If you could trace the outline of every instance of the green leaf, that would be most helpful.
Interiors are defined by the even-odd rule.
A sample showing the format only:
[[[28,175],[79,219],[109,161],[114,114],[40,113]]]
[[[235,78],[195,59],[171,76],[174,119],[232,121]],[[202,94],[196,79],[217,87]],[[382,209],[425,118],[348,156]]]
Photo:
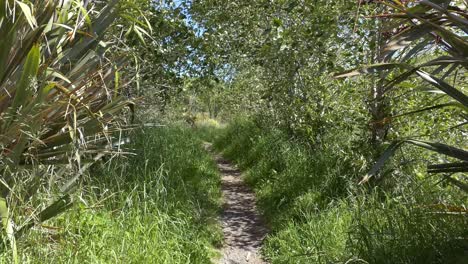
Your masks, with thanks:
[[[389,158],[391,158],[402,143],[401,141],[396,141],[392,143],[391,143],[373,166],[371,169],[363,178],[359,183],[360,184],[366,183],[370,178],[376,175],[381,168],[382,168]]]
[[[428,168],[428,173],[449,173],[464,172],[468,172],[468,162],[461,162],[457,163],[451,163],[437,164],[429,165]]]
[[[440,143],[424,141],[416,140],[407,140],[405,141],[414,145],[428,149],[436,152],[442,154],[459,159],[464,161],[468,161],[468,151],[466,151],[462,149],[455,148],[455,147]]]
[[[85,19],[87,25],[90,27],[92,26],[92,23],[87,10],[84,7],[82,1],[76,1],[76,3],[80,6],[78,6],[80,10],[81,13]]]
[[[386,52],[398,50],[406,47],[411,44],[416,40],[418,40],[431,31],[432,27],[428,25],[424,24],[422,24],[417,26],[411,27],[405,30],[394,36],[391,40],[385,47],[384,51]]]
[[[341,73],[334,76],[334,78],[344,78],[351,77],[363,74],[374,73],[385,70],[389,70],[393,69],[398,68],[412,69],[412,67],[404,63],[378,63],[380,64],[376,64],[368,65],[358,68]]]
[[[40,58],[40,53],[39,46],[36,44],[31,48],[24,64],[22,73],[21,78],[16,87],[16,93],[12,105],[12,112],[16,112],[18,108],[19,108],[27,103],[27,99],[29,98],[33,91],[33,87],[34,81],[33,81],[36,77],[39,66]]]
[[[58,215],[62,213],[72,206],[73,204],[71,197],[69,194],[65,194],[57,200],[50,205],[44,209],[38,214],[38,218],[39,222],[43,222]],[[35,223],[35,219],[31,219],[28,221],[18,230],[17,235],[19,237],[21,237],[24,233],[26,231],[33,227]]]
[[[115,99],[118,95],[119,86],[120,80],[120,74],[118,70],[115,70],[114,77],[114,97]]]
[[[18,4],[22,11],[28,23],[31,27],[33,29],[37,27],[37,22],[33,15],[32,14],[30,7],[26,4],[22,2],[16,0],[15,2]]]
[[[444,81],[421,70],[417,70],[416,73],[417,74],[423,79],[442,91],[462,104],[466,107],[468,108],[468,96],[467,96],[460,91],[455,88]]]
[[[374,165],[371,169],[363,178],[358,184],[362,184],[368,181],[372,177],[376,175],[381,168],[382,168],[389,158],[391,158],[400,145],[406,142],[417,146],[422,147],[435,152],[453,157],[464,161],[468,161],[468,152],[464,150],[453,147],[445,144],[416,140],[406,140],[402,141],[396,141],[390,144]]]
[[[146,46],[146,43],[142,34],[142,32],[145,33],[145,31],[141,28],[136,25],[133,25],[133,32],[135,32],[135,33],[142,44]]]
[[[467,111],[468,109],[461,104],[457,102],[452,102],[448,103],[440,104],[412,111],[401,114],[395,115],[391,117],[391,119],[414,114],[431,110],[443,108],[448,107],[456,107],[461,109],[465,111]]]
[[[446,176],[445,179],[450,183],[456,186],[462,190],[466,192],[468,192],[468,184],[462,182],[449,176]]]
[[[6,198],[1,197],[0,200],[0,215],[2,222],[2,230],[6,235],[10,243],[10,244],[12,250],[13,260],[14,264],[19,263],[17,251],[16,240],[14,234],[13,224],[10,217],[9,210],[7,203],[5,199]]]
[[[52,76],[64,81],[69,84],[71,84],[71,81],[65,76],[61,73],[56,70],[52,69],[53,68],[48,68],[46,72],[47,72],[47,75]]]

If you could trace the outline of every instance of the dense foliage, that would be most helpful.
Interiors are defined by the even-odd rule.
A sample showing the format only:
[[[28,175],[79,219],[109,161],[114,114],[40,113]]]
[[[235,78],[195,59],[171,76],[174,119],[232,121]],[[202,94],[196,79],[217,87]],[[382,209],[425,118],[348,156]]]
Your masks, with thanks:
[[[344,128],[333,130],[322,138],[322,143],[311,149],[296,140],[291,140],[285,132],[255,119],[237,119],[220,134],[215,145],[229,158],[236,161],[246,172],[246,181],[256,189],[259,205],[272,230],[265,242],[263,253],[273,263],[463,263],[466,259],[466,243],[468,219],[464,213],[465,208],[455,205],[466,204],[466,197],[457,189],[435,185],[433,181],[426,179],[406,182],[400,177],[399,182],[391,182],[392,186],[380,184],[373,191],[357,187],[356,181],[367,171],[361,153],[362,149],[356,149],[354,136],[348,136],[353,132]],[[444,195],[448,190],[452,195]]]
[[[2,258],[14,261],[41,262],[49,257],[59,262],[111,262],[116,261],[170,263],[186,262],[207,263],[212,256],[208,247],[220,241],[216,226],[211,223],[216,213],[219,188],[214,167],[201,148],[201,138],[208,141],[216,139],[217,148],[246,170],[246,180],[255,188],[261,208],[272,229],[262,252],[274,263],[349,262],[388,263],[462,263],[467,257],[467,127],[468,2],[460,0],[375,1],[323,0],[248,0],[230,1],[208,0],[144,0],[78,1],[0,0],[0,216],[2,220]],[[172,125],[182,120],[194,129]],[[112,240],[105,254],[101,250]],[[230,123],[220,130],[219,123]]]
[[[362,0],[357,4],[346,1],[276,1],[272,3],[265,1],[236,2],[218,9],[211,1],[195,1],[190,6],[194,18],[204,30],[205,38],[215,43],[211,50],[222,69],[232,69],[219,78],[225,80],[225,118],[231,118],[239,114],[256,115],[312,147],[320,145],[330,132],[338,128],[349,130],[355,137],[355,145],[367,163],[375,163],[368,171],[361,183],[367,182],[371,177],[389,174],[397,176],[398,172],[380,172],[397,151],[414,152],[413,148],[402,143],[427,149],[441,155],[423,151],[418,160],[406,159],[395,163],[415,167],[431,162],[427,168],[430,173],[445,173],[438,177],[466,190],[466,180],[460,172],[466,172],[468,157],[465,140],[466,112],[468,101],[466,94],[466,26],[466,6],[459,1],[419,2],[384,1],[380,4]],[[341,81],[333,77],[359,76],[365,72],[367,76]]]
[[[125,126],[125,118],[118,114],[133,103],[122,96],[125,86],[120,83],[119,72],[123,65],[117,54],[106,56],[107,46],[106,31],[112,26],[125,4],[114,1],[97,6],[79,2],[58,3],[54,1],[1,1],[0,6],[0,32],[3,36],[0,45],[0,87],[1,143],[0,169],[2,176],[0,214],[3,220],[3,230],[11,245],[15,262],[18,261],[15,240],[36,223],[50,219],[70,206],[69,192],[76,184],[92,160],[114,151],[115,141],[110,134]],[[56,201],[41,198],[43,191],[50,193]],[[24,215],[26,208],[34,208],[32,214]]]
[[[466,227],[466,166],[468,159],[466,148],[467,101],[466,88],[466,4],[459,1],[360,1],[356,4],[349,1],[241,1],[218,8],[210,1],[194,1],[191,6],[196,20],[206,29],[206,38],[218,44],[211,50],[224,68],[234,68],[224,77],[226,102],[220,115],[233,122],[218,141],[218,147],[247,170],[246,179],[256,188],[261,207],[271,223],[272,231],[263,251],[275,263],[292,263],[364,261],[371,263],[450,263],[464,260],[467,240]],[[247,121],[235,121],[238,116],[251,116]],[[344,81],[335,77],[348,77]]]
[[[106,164],[97,164],[91,167],[91,177],[86,177],[83,185],[78,194],[79,198],[68,211],[29,232],[27,237],[18,241],[18,253],[22,263],[142,263],[207,263],[215,254],[212,247],[221,243],[221,235],[218,229],[216,219],[219,208],[219,176],[215,165],[210,156],[202,147],[201,142],[193,132],[185,127],[175,125],[170,127],[158,128],[147,128],[132,135],[133,142],[129,147],[135,154],[125,158],[115,159]],[[8,251],[0,255],[0,261],[6,263],[12,258]]]

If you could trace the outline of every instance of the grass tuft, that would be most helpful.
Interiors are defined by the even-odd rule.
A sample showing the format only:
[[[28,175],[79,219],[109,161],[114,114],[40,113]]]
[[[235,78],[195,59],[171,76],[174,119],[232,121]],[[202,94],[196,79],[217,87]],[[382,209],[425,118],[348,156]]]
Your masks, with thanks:
[[[322,137],[321,142],[312,146],[291,138],[278,129],[259,124],[249,119],[238,119],[221,132],[215,145],[220,150],[230,159],[237,162],[246,173],[245,179],[256,191],[259,206],[268,222],[271,232],[265,242],[263,249],[264,255],[274,263],[432,263],[464,263],[468,258],[468,217],[461,213],[449,213],[457,210],[444,205],[466,203],[466,196],[436,184],[430,177],[409,181],[400,178],[398,184],[391,178],[379,186],[358,186],[357,183],[368,168],[365,157],[369,155],[367,148],[356,148],[356,140],[349,131],[343,130],[330,131]],[[407,174],[403,167],[399,175]]]
[[[29,232],[19,247],[22,263],[132,263],[207,263],[217,254],[213,247],[221,246],[222,236],[216,218],[220,209],[220,181],[216,166],[209,155],[203,150],[201,141],[192,130],[179,126],[146,129],[137,133],[131,146],[136,155],[126,158],[120,158],[93,167],[91,172],[95,177],[89,177],[76,197],[77,203],[70,210],[58,217]],[[3,256],[2,261],[8,261],[8,256]]]

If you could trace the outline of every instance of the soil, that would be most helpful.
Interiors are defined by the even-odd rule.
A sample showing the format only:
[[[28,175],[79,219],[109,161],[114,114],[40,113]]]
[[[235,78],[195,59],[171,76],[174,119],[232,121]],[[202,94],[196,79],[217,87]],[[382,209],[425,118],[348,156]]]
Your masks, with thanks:
[[[241,171],[234,165],[217,154],[213,154],[219,170],[221,172],[222,180],[223,212],[221,216],[221,220],[224,237],[224,244],[222,250],[222,256],[218,263],[223,264],[242,264],[246,263],[253,264],[266,264],[267,262],[261,258],[260,250],[263,240],[267,234],[267,230],[256,207],[256,201],[254,193],[243,181]],[[211,145],[206,143],[205,147],[210,151]]]

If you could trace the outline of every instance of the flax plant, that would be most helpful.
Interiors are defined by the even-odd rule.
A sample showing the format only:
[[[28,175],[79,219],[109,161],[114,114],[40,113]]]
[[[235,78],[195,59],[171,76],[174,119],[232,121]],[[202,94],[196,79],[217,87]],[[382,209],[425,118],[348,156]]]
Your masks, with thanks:
[[[105,4],[86,1],[69,1],[37,0],[25,1],[1,0],[0,5],[0,168],[1,175],[0,196],[0,215],[2,219],[4,241],[10,241],[15,256],[15,239],[36,224],[55,216],[71,205],[70,192],[91,163],[105,155],[118,152],[121,138],[115,138],[114,134],[121,135],[122,130],[128,127],[127,116],[121,113],[132,109],[133,102],[123,95],[128,83],[121,80],[120,73],[125,65],[125,57],[115,53],[115,41],[109,40],[106,31],[113,26],[122,9],[122,1],[110,1]],[[39,187],[57,185],[58,199],[47,206],[45,201],[31,208],[32,213],[19,210],[14,211],[25,213],[23,217],[12,217],[12,206],[20,207],[26,204],[33,206],[30,202]],[[112,57],[106,54],[112,48]],[[19,223],[12,220],[23,219]]]
[[[336,77],[340,78],[372,73],[383,73],[384,89],[387,94],[397,89],[402,89],[399,85],[416,77],[423,88],[417,91],[435,95],[430,105],[408,112],[386,117],[377,121],[381,125],[394,123],[397,119],[407,118],[426,112],[444,108],[451,108],[459,113],[461,122],[453,124],[450,130],[460,129],[468,124],[467,120],[468,98],[466,91],[466,71],[468,67],[468,41],[466,35],[468,31],[468,16],[466,10],[466,5],[459,1],[445,0],[431,1],[424,0],[416,2],[408,1],[382,1],[381,3],[389,8],[390,12],[374,16],[386,20],[387,29],[386,34],[388,38],[384,47],[385,57],[384,63],[363,66],[337,75]],[[468,152],[465,145],[455,146],[411,137],[398,139],[390,143],[388,147],[367,175],[362,179],[361,183],[367,182],[370,178],[376,176],[379,171],[390,157],[405,143],[424,148],[444,156],[445,163],[428,165],[428,173],[443,173],[446,180],[468,193],[468,185],[465,179],[454,176],[459,172],[468,172]]]

